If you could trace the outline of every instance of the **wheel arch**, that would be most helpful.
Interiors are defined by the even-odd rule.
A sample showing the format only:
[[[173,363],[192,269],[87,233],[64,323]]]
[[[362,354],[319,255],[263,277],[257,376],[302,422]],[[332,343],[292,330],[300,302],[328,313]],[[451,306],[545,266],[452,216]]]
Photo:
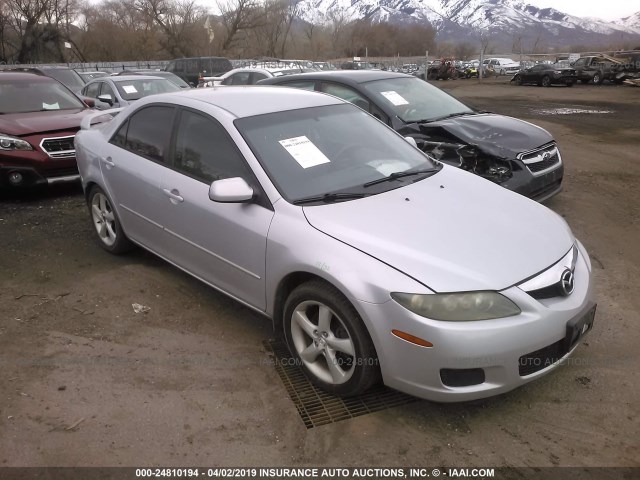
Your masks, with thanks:
[[[295,271],[288,274],[280,280],[276,289],[274,299],[272,320],[274,332],[278,333],[282,333],[283,323],[283,314],[286,301],[291,292],[300,285],[313,280],[317,280],[325,283],[337,290],[353,305],[353,302],[344,294],[340,288],[330,281],[323,277],[311,272],[305,271]]]

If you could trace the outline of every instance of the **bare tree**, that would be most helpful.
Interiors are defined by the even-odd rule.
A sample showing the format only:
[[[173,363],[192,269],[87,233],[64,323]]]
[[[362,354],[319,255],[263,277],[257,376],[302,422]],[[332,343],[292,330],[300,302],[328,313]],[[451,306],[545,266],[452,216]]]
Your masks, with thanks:
[[[38,60],[38,48],[40,44],[41,29],[39,28],[39,24],[45,12],[49,7],[50,0],[7,0],[6,3],[11,14],[12,18],[12,26],[20,38],[20,43],[16,57],[19,63],[25,63]]]
[[[476,47],[472,43],[468,42],[463,42],[456,44],[454,50],[456,58],[462,60],[467,60],[471,57],[474,57],[477,53]]]
[[[238,40],[238,34],[245,30],[250,30],[260,24],[260,13],[258,0],[234,0],[228,1],[222,0],[218,0],[217,5],[220,15],[220,21],[222,28],[222,35],[220,44],[223,51],[227,52],[233,48]]]
[[[162,42],[164,47],[172,57],[192,56],[194,36],[199,28],[201,36],[205,34],[203,25],[206,14],[206,10],[194,0],[135,0],[134,4],[138,11],[153,19],[164,35]]]

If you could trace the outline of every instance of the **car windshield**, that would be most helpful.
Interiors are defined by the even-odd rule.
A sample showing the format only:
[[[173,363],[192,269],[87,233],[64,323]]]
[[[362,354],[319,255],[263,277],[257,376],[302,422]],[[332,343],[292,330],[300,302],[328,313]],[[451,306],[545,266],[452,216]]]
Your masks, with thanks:
[[[78,98],[63,85],[53,80],[48,79],[45,81],[39,79],[38,81],[21,80],[17,81],[2,81],[0,78],[0,114],[20,113],[40,111],[57,110],[82,109],[86,107]]]
[[[139,79],[115,81],[114,82],[121,96],[124,100],[131,101],[136,100],[149,95],[178,91],[182,89],[175,84],[165,79],[157,78],[159,79]]]
[[[397,180],[376,184],[374,188],[367,188],[365,184],[391,175],[410,170],[433,170],[435,166],[432,160],[378,120],[353,105],[342,104],[286,111],[238,119],[234,123],[284,198],[293,203],[301,199],[335,193],[362,194],[366,195],[394,189],[425,177],[420,175],[403,177]]]
[[[48,69],[43,71],[46,75],[55,79],[62,83],[70,89],[75,92],[76,92],[83,88],[85,83],[78,74],[78,73],[72,70],[62,69],[57,69]]]
[[[415,78],[390,78],[363,83],[362,86],[375,103],[389,106],[401,120],[407,123],[429,121],[460,114],[470,114],[475,113],[471,109],[441,90],[420,79]]]

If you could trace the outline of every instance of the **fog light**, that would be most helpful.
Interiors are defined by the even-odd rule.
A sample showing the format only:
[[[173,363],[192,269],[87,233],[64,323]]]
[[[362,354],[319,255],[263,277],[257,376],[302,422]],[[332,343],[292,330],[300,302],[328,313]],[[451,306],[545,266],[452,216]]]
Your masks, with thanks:
[[[23,180],[23,176],[21,173],[17,172],[10,172],[8,176],[8,178],[9,182],[13,185],[17,185],[21,184]]]

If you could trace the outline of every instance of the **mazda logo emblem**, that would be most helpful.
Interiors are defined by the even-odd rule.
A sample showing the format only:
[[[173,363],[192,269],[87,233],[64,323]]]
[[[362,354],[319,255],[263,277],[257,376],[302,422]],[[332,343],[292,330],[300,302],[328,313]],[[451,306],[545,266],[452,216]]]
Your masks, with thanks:
[[[562,292],[565,296],[569,296],[573,292],[574,288],[574,273],[570,269],[566,269],[562,274],[560,280],[560,284]]]
[[[549,152],[545,152],[543,155],[543,161],[547,161],[551,158],[551,154]]]

